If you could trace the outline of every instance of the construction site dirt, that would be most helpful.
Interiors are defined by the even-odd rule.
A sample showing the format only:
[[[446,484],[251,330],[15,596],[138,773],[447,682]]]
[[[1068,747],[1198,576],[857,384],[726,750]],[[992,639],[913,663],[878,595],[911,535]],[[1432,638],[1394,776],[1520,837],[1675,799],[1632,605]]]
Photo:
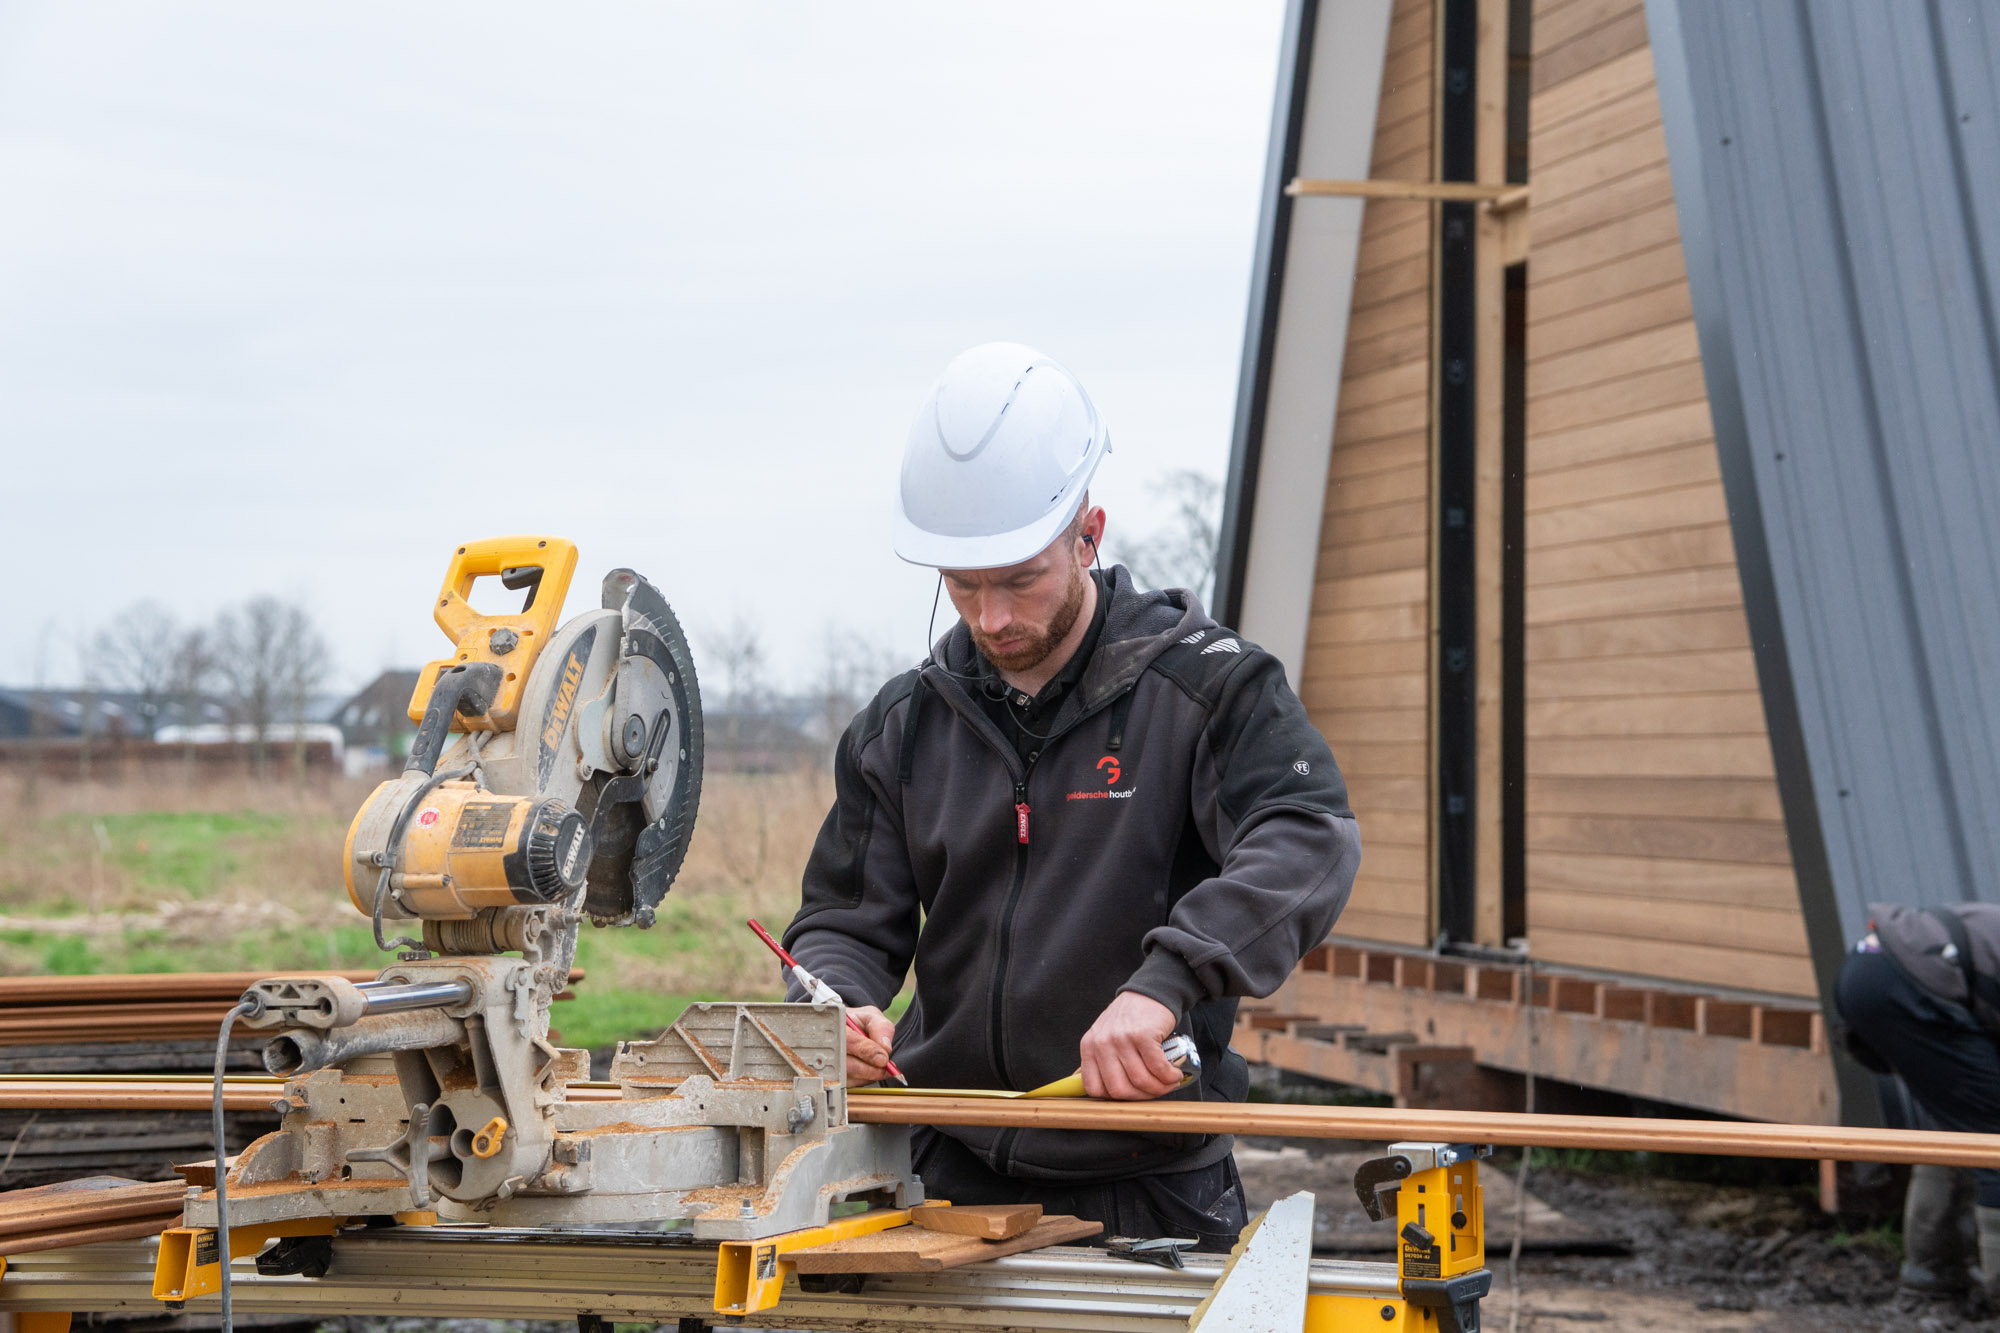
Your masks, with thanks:
[[[1692,1328],[1769,1333],[1844,1333],[1883,1329],[1957,1330],[2000,1326],[1981,1305],[1919,1298],[1897,1289],[1901,1238],[1888,1222],[1830,1216],[1819,1209],[1815,1186],[1802,1170],[1793,1184],[1761,1178],[1763,1167],[1683,1159],[1669,1176],[1623,1160],[1580,1157],[1575,1165],[1532,1165],[1521,1219],[1523,1244],[1517,1270],[1520,1312],[1516,1323],[1508,1260],[1517,1214],[1517,1153],[1489,1159],[1482,1174],[1493,1290],[1483,1309],[1485,1328],[1543,1333],[1588,1326],[1618,1333]],[[1298,1143],[1275,1140],[1239,1140],[1237,1159],[1252,1214],[1284,1194],[1307,1188],[1316,1195],[1315,1252],[1352,1258],[1390,1257],[1394,1222],[1368,1220],[1351,1188],[1355,1168],[1380,1147],[1356,1143]]]

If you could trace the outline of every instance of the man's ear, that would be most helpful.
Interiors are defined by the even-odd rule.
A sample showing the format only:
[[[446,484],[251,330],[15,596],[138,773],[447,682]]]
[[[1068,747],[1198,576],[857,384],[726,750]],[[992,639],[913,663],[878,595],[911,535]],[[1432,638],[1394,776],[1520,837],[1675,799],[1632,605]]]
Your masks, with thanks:
[[[1087,553],[1101,558],[1103,538],[1106,526],[1106,512],[1101,506],[1093,506],[1085,514],[1079,537],[1086,545]]]

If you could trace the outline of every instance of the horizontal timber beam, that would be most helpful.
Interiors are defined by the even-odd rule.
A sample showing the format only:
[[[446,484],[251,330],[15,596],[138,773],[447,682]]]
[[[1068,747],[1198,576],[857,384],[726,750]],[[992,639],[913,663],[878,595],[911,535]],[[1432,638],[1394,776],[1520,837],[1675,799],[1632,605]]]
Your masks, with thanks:
[[[1433,182],[1385,179],[1365,180],[1338,180],[1295,178],[1285,188],[1285,194],[1294,197],[1332,197],[1389,200],[1426,200],[1485,203],[1496,213],[1523,207],[1528,200],[1530,187],[1523,184],[1499,183],[1495,184],[1455,181]]]
[[[1561,1147],[1715,1155],[2000,1167],[2000,1134],[1972,1134],[1743,1122],[1181,1101],[1113,1102],[1078,1099],[1027,1100],[944,1096],[905,1097],[852,1091],[848,1117],[858,1123],[1086,1129],[1175,1133],[1224,1133],[1372,1141],[1435,1140],[1515,1146]],[[208,1080],[0,1077],[0,1109],[190,1110],[209,1107]],[[278,1080],[236,1078],[225,1085],[225,1106],[230,1109],[266,1108],[283,1093]],[[609,1083],[571,1084],[569,1096],[578,1101],[616,1100],[619,1090]]]

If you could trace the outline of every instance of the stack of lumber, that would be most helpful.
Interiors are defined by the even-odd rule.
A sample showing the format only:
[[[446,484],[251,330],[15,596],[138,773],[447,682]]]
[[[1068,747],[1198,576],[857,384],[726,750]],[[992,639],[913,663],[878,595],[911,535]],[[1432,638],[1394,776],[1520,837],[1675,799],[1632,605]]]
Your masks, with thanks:
[[[142,1183],[111,1176],[96,1176],[59,1184],[0,1193],[0,1257],[105,1241],[136,1239],[156,1234],[179,1223],[186,1186],[179,1179],[154,1183]]]
[[[785,1257],[799,1274],[863,1274],[932,1272],[1086,1238],[1100,1233],[1103,1224],[1070,1216],[1044,1216],[1040,1204],[967,1207],[925,1206],[912,1209],[910,1225],[787,1252]]]

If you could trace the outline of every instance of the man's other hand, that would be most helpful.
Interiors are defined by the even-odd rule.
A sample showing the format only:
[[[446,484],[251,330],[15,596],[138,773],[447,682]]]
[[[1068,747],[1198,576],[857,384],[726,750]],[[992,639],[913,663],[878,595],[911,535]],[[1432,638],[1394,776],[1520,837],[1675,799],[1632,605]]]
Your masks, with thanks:
[[[1176,1016],[1169,1008],[1146,996],[1130,991],[1120,992],[1083,1037],[1080,1044],[1081,1074],[1089,1097],[1145,1101],[1178,1089],[1185,1075],[1164,1057],[1160,1044],[1175,1030]]]
[[[865,1037],[851,1028],[846,1029],[846,1059],[847,1081],[851,1087],[879,1081],[885,1076],[893,1041],[893,1024],[879,1008],[872,1006],[851,1007],[846,1012],[867,1033]]]

